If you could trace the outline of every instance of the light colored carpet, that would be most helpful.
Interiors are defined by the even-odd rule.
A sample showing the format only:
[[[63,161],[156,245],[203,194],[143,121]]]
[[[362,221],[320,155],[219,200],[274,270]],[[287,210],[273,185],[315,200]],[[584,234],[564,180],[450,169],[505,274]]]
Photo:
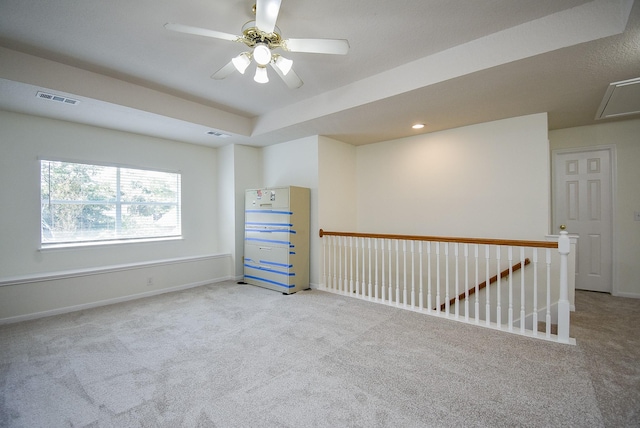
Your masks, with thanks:
[[[578,346],[560,345],[499,332],[318,291],[305,291],[289,296],[261,288],[228,282],[39,320],[0,326],[0,427],[337,427],[562,426],[583,427],[640,425],[640,394],[639,301],[579,292],[576,298],[578,311],[573,317],[572,336],[577,338]],[[624,306],[629,321],[620,321],[619,306]],[[609,315],[597,313],[613,299]],[[630,324],[623,334],[615,329],[626,322]]]

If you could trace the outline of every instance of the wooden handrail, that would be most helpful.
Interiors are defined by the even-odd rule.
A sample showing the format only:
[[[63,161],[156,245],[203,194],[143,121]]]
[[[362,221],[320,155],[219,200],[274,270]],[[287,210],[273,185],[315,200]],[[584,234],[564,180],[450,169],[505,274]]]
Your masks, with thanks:
[[[328,236],[334,236],[357,237],[369,238],[392,239],[415,241],[449,242],[452,243],[465,243],[485,245],[515,246],[522,247],[551,248],[558,248],[558,243],[549,241],[510,240],[502,239],[474,238],[446,237],[426,236],[406,235],[382,234],[326,231],[319,229],[319,237]]]
[[[512,266],[511,270],[512,273],[520,270],[522,266],[521,262],[520,262]],[[509,269],[504,269],[500,274],[501,279],[506,277],[509,275],[510,271]],[[485,288],[487,285],[486,281],[484,281],[478,285],[477,290],[479,291]],[[489,285],[490,285],[497,281],[499,275],[495,275],[489,279]],[[472,296],[476,291],[476,287],[473,287],[468,290],[468,297]],[[461,293],[457,298],[459,301],[463,300],[467,297],[467,293]],[[440,307],[440,311],[444,311],[446,307],[446,303],[442,303]],[[455,297],[449,301],[450,306],[456,303],[456,299]],[[530,259],[526,258],[524,261],[524,266],[530,264]],[[438,310],[435,307],[434,310]]]

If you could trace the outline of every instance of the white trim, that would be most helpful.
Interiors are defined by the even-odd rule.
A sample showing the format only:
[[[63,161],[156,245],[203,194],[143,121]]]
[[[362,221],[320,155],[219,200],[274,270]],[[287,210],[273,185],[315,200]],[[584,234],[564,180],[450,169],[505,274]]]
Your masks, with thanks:
[[[182,240],[184,239],[182,235],[176,235],[174,236],[140,238],[120,239],[73,242],[49,243],[41,243],[41,245],[37,251],[46,251],[85,248],[90,247],[101,247],[115,245],[124,245],[171,241]]]
[[[50,281],[103,274],[131,270],[182,263],[187,263],[208,260],[220,259],[224,258],[231,257],[231,254],[226,253],[222,254],[216,254],[175,258],[135,263],[106,266],[95,268],[79,269],[64,271],[12,277],[0,278],[0,287],[24,284]]]
[[[579,153],[603,150],[608,150],[610,154],[611,192],[611,227],[612,272],[612,290],[611,294],[615,296],[621,296],[629,293],[618,293],[618,274],[617,237],[619,227],[617,221],[617,155],[615,143],[610,145],[601,145],[552,150],[551,154],[552,162],[551,172],[552,176],[551,184],[552,206],[552,228],[556,223],[556,209],[554,189],[555,187],[555,169],[556,155],[570,153]]]
[[[624,292],[620,292],[613,295],[617,297],[631,298],[640,299],[640,293]]]
[[[230,277],[224,277],[220,278],[214,278],[207,280],[156,290],[114,298],[97,301],[83,304],[70,306],[39,312],[4,318],[0,318],[0,325],[13,323],[37,319],[52,316],[109,305],[153,296],[187,289],[196,287],[225,281],[230,279]]]

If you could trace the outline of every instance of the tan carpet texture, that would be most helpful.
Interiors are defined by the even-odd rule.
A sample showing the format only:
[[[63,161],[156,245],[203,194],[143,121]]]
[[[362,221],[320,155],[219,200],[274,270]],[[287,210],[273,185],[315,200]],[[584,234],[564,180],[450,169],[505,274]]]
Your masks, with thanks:
[[[570,336],[577,338],[577,346],[557,344],[491,330],[315,290],[303,291],[289,296],[257,287],[226,282],[144,299],[0,327],[0,427],[455,427],[640,426],[640,301],[578,291]]]

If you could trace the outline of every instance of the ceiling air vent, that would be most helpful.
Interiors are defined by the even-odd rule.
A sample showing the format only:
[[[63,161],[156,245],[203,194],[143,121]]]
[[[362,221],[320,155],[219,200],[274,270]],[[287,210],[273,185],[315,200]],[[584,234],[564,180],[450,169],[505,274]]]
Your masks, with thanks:
[[[212,131],[208,131],[207,134],[210,135],[221,138],[226,138],[231,136],[231,135],[216,131],[210,130]]]
[[[606,92],[596,115],[596,119],[603,119],[629,115],[640,113],[640,78],[611,83]]]
[[[76,105],[81,101],[70,98],[69,98],[59,95],[57,95],[40,91],[38,91],[36,95],[39,98],[62,103],[72,105]]]

